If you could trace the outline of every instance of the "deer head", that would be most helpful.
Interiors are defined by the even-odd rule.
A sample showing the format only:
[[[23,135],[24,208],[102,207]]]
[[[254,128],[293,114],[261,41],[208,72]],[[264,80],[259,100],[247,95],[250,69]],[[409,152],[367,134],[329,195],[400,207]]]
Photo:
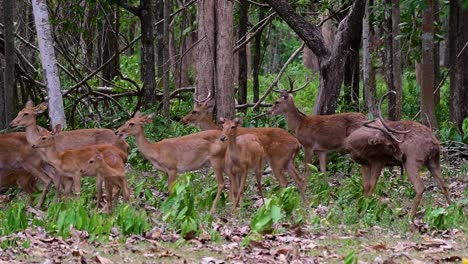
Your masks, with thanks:
[[[40,131],[40,136],[32,146],[34,148],[45,148],[50,146],[54,144],[55,143],[54,138],[55,140],[55,136],[59,135],[61,131],[61,125],[59,124],[57,124],[54,128],[52,132],[45,130]]]
[[[117,129],[116,134],[117,134],[119,138],[124,138],[130,135],[135,135],[141,132],[142,132],[142,125],[144,125],[152,122],[152,120],[155,114],[154,113],[147,115],[142,115],[140,111],[137,111],[134,116],[134,117],[130,119]]]
[[[219,122],[222,124],[222,133],[220,137],[221,142],[222,141],[225,141],[233,138],[236,137],[237,133],[237,127],[241,124],[241,120],[239,118],[235,118],[232,120],[226,119],[222,117],[221,117]]]
[[[45,102],[44,102],[36,106],[35,107],[32,101],[28,101],[25,106],[18,114],[16,118],[10,123],[10,127],[26,127],[30,125],[35,124],[37,115],[44,112],[47,108],[49,103]]]
[[[211,120],[212,118],[212,113],[215,106],[215,101],[211,96],[211,91],[206,98],[198,101],[199,100],[194,99],[195,103],[194,102],[193,110],[188,114],[182,118],[181,122],[184,124],[198,124],[204,120]]]

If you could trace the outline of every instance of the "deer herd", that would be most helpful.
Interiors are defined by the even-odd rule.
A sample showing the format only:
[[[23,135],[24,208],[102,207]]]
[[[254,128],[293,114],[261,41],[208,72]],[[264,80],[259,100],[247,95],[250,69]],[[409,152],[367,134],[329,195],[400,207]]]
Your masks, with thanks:
[[[37,191],[37,179],[43,183],[43,190],[37,205],[41,206],[50,187],[54,185],[56,198],[62,195],[79,194],[81,190],[81,177],[86,176],[96,176],[97,206],[101,202],[103,185],[106,193],[105,211],[111,211],[115,199],[114,195],[121,191],[124,202],[129,199],[131,192],[125,177],[125,168],[129,147],[124,138],[134,136],[138,150],[157,169],[167,174],[170,192],[179,173],[201,169],[206,166],[212,166],[217,182],[217,192],[211,208],[213,213],[224,189],[224,172],[229,178],[229,196],[234,210],[240,204],[249,170],[254,170],[259,196],[263,199],[262,185],[263,163],[267,161],[280,187],[288,186],[285,171],[296,183],[302,198],[306,202],[307,179],[300,176],[294,162],[296,155],[304,147],[305,176],[310,174],[309,164],[314,153],[318,154],[321,173],[326,173],[327,152],[345,150],[350,153],[353,160],[361,166],[363,190],[365,196],[371,195],[384,166],[402,166],[417,193],[409,215],[414,219],[425,188],[419,172],[424,165],[433,176],[449,203],[451,203],[448,191],[441,178],[439,141],[433,136],[430,129],[414,121],[389,121],[379,118],[368,121],[366,116],[360,113],[346,113],[330,115],[305,115],[296,108],[291,93],[284,91],[268,111],[270,115],[285,115],[288,128],[292,133],[280,128],[243,128],[239,117],[232,120],[221,117],[218,125],[213,121],[212,112],[215,105],[210,96],[201,101],[196,101],[192,111],[182,119],[182,123],[198,125],[202,131],[184,136],[166,139],[151,143],[145,136],[144,125],[152,122],[154,114],[145,115],[138,112],[114,132],[109,129],[82,129],[62,132],[59,124],[50,131],[36,125],[36,116],[47,109],[46,102],[35,106],[29,101],[11,123],[10,127],[23,127],[26,132],[14,132],[0,135],[0,187],[19,187],[29,194],[32,203],[32,193]]]

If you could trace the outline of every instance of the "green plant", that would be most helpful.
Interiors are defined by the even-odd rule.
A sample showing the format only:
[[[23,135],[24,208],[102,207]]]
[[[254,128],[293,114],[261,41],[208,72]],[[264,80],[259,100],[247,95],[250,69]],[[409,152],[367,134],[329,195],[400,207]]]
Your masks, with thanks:
[[[446,208],[436,207],[432,208],[432,207],[427,208],[425,213],[424,220],[428,222],[429,227],[439,229],[446,229],[458,227],[462,223],[466,220],[466,216],[463,211],[462,207],[459,203],[455,203],[450,205],[450,206]]]

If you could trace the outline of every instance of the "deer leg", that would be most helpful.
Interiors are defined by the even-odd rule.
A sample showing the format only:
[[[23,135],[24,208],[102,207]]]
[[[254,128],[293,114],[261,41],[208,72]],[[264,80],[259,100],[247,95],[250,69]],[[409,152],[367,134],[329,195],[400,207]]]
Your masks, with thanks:
[[[262,173],[263,169],[262,167],[263,163],[262,160],[260,160],[257,165],[255,169],[255,176],[257,184],[258,192],[261,197],[263,205],[265,203],[262,189]]]
[[[113,188],[114,186],[110,179],[106,179],[105,182],[106,194],[107,198],[107,202],[104,209],[104,212],[108,213],[112,212],[113,208]]]
[[[413,220],[414,218],[421,200],[425,189],[424,187],[423,180],[419,177],[419,172],[421,168],[422,167],[420,163],[416,161],[409,161],[407,160],[404,165],[408,175],[409,180],[411,181],[415,189],[416,193],[410,215]]]
[[[102,176],[97,176],[96,181],[96,189],[97,197],[96,204],[96,208],[98,208],[102,199],[102,192],[103,182],[105,181]]]
[[[308,163],[309,165],[312,161],[312,158],[314,153],[312,148],[308,148],[304,147],[304,163],[305,169],[304,171],[305,177],[309,177],[310,175],[310,169]]]
[[[39,209],[41,207],[49,189],[51,184],[52,184],[52,180],[51,177],[49,177],[35,166],[29,163],[24,163],[23,168],[41,180],[44,184],[43,190],[39,200],[37,206]]]
[[[220,198],[222,192],[224,188],[223,168],[223,161],[212,161],[211,163],[214,170],[217,183],[218,187],[216,196],[212,206],[210,212],[213,213],[215,212],[217,204]]]
[[[298,186],[301,196],[304,202],[308,200],[306,200],[306,195],[307,181],[300,177],[300,176],[297,170],[294,165],[294,161],[295,160],[291,159],[287,161],[286,168],[287,169],[290,176],[291,176]]]
[[[238,186],[238,181],[237,183],[235,172],[231,170],[226,174],[228,174],[229,180],[229,198],[232,203],[234,203],[236,198],[236,194]]]
[[[175,170],[169,170],[168,172],[167,170],[168,178],[168,183],[169,193],[171,193],[173,188],[173,186],[177,176],[177,171]]]
[[[238,207],[241,200],[241,198],[243,194],[245,186],[246,178],[247,178],[248,170],[246,167],[239,175],[241,176],[240,179],[241,180],[240,185],[238,189],[238,191],[234,205],[234,208]]]
[[[79,195],[81,191],[81,175],[78,173],[73,175],[73,188],[74,186],[73,190],[75,195]]]
[[[370,191],[369,191],[371,188],[370,184],[371,180],[371,166],[369,165],[361,165],[362,181],[363,188],[363,192],[364,196],[369,196]]]
[[[450,198],[450,196],[446,187],[441,177],[441,172],[440,165],[438,159],[432,159],[427,162],[427,166],[431,174],[435,179],[443,193],[448,203],[451,204],[452,202]]]
[[[274,175],[276,179],[277,179],[280,186],[282,188],[286,187],[288,183],[285,177],[284,176],[284,167],[280,159],[274,158],[276,159],[268,159],[268,161],[272,169]]]
[[[129,201],[130,193],[130,189],[126,180],[125,177],[121,177],[120,179],[121,183],[122,195],[124,203]]]
[[[368,196],[372,195],[384,165],[382,162],[376,162],[370,165],[370,174],[367,175],[369,176],[366,180],[366,192],[363,194],[368,197]]]
[[[326,173],[327,156],[327,153],[325,152],[320,152],[319,155],[320,169],[322,173]]]

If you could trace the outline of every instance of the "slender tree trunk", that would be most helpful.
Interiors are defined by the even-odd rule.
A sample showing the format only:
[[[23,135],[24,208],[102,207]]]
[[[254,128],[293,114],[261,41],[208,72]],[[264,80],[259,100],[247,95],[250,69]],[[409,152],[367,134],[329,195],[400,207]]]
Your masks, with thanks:
[[[438,128],[435,114],[434,95],[433,96],[434,88],[434,29],[433,4],[432,0],[427,0],[426,8],[423,12],[422,33],[422,69],[423,73],[421,94],[421,119],[423,124],[435,130]]]
[[[14,40],[15,42],[14,29],[15,0],[3,0],[4,7],[2,16],[4,17],[4,40],[5,44],[4,46],[5,64],[3,83],[4,87],[3,92],[3,99],[2,97],[3,104],[0,106],[3,108],[2,111],[0,126],[2,128],[8,127],[9,122],[13,119],[14,115],[14,106],[15,82],[15,66],[16,60],[15,47]]]
[[[372,45],[373,35],[372,24],[369,17],[372,17],[371,8],[369,7],[373,6],[373,0],[367,0],[364,19],[363,24],[363,35],[362,33],[363,41],[363,76],[364,96],[366,104],[367,110],[370,113],[375,117],[379,116],[376,101],[376,90],[375,71],[372,58],[374,49],[373,51]]]
[[[450,8],[449,21],[449,49],[450,81],[450,118],[452,122],[457,124],[459,128],[462,120],[461,105],[461,100],[460,95],[461,85],[460,81],[461,77],[459,69],[459,65],[457,57],[458,51],[458,41],[459,43],[458,35],[460,8],[456,0],[451,0],[449,3]]]
[[[468,44],[468,8],[464,7],[460,10],[462,19],[460,27],[460,38],[461,38],[458,42],[458,48],[459,52],[456,54],[461,54],[458,58],[458,69],[461,82],[460,91],[461,103],[460,101],[461,113],[461,120],[458,124],[460,128],[464,119],[468,117],[468,75],[466,72],[468,68],[468,47],[464,46]]]
[[[162,90],[163,86],[163,82],[162,81],[164,73],[164,66],[163,68],[164,62],[164,23],[160,23],[160,24],[156,26],[156,53],[155,57],[156,57],[157,72],[157,76],[159,85],[157,88]],[[156,0],[155,17],[155,21],[159,21],[164,19],[164,5],[166,1],[162,0]]]
[[[261,62],[262,48],[262,34],[263,30],[260,30],[257,35],[254,39],[254,50],[252,66],[253,68],[253,100],[254,102],[258,102],[259,98],[259,78]],[[265,16],[265,12],[264,8],[260,7],[258,7],[258,20],[261,21]]]
[[[403,93],[402,86],[402,70],[401,51],[400,34],[401,36],[400,25],[400,0],[392,0],[392,13],[391,17],[392,33],[392,72],[393,90],[396,91],[396,95],[391,97],[390,96],[389,118],[392,120],[400,120],[402,116]]]
[[[440,46],[441,41],[437,38],[438,39],[434,38],[434,76],[435,76],[434,81],[434,88],[436,89],[441,80],[440,67],[440,50],[441,44]],[[434,1],[433,5],[434,11],[434,19],[436,27],[435,30],[435,34],[440,34],[441,32],[440,16],[439,15],[440,10],[439,1]],[[440,99],[440,89],[435,91],[434,90],[434,95],[435,105],[436,107],[439,103]]]
[[[247,80],[248,76],[247,53],[247,45],[245,45],[238,50],[238,64],[239,68],[238,83],[238,104],[245,104],[247,101]],[[238,32],[239,38],[247,38],[246,34],[248,29],[248,22],[249,24],[248,18],[249,4],[247,0],[241,0],[239,3],[239,27]]]
[[[107,18],[104,24],[104,40],[103,47],[102,62],[105,62],[113,56],[116,55],[109,64],[104,67],[102,71],[102,78],[111,82],[118,74],[120,67],[119,45],[118,40],[119,16],[118,7],[110,6],[107,11],[105,15]],[[105,83],[102,84],[105,85]]]
[[[50,117],[52,127],[54,127],[58,124],[62,124],[62,128],[66,126],[61,88],[54,48],[54,43],[48,15],[47,5],[45,0],[32,0],[32,4],[35,20],[35,24],[37,33],[40,52],[41,62],[48,90],[49,102],[49,119]]]
[[[164,70],[164,78],[163,76],[164,83],[163,106],[163,112],[164,116],[168,118],[170,114],[170,78],[169,47],[170,27],[169,29],[170,21],[170,15],[172,7],[172,1],[164,1],[164,50],[163,55],[164,67],[162,67]]]
[[[216,87],[217,117],[233,118],[235,109],[234,94],[234,81],[232,73],[233,71],[233,55],[232,51],[233,43],[233,2],[229,0],[218,0],[216,3],[216,11],[218,30],[216,52],[216,76],[217,83]]]
[[[196,88],[195,98],[199,100],[207,97],[210,92],[213,96],[215,92],[215,67],[216,63],[215,26],[215,0],[199,0],[198,3],[197,15],[198,25],[198,38],[201,42],[197,45],[196,64]]]
[[[141,79],[143,82],[144,98],[143,102],[145,108],[149,108],[156,103],[155,63],[154,44],[154,37],[153,28],[154,30],[153,22],[154,24],[151,0],[140,0],[140,14],[141,32],[142,36],[141,41]]]
[[[345,92],[344,101],[349,105],[353,105],[357,110],[359,99],[359,73],[360,69],[359,56],[359,51],[361,43],[362,29],[360,29],[360,33],[354,36],[351,45],[351,51],[348,53],[345,66],[344,67],[344,78],[343,80]]]

